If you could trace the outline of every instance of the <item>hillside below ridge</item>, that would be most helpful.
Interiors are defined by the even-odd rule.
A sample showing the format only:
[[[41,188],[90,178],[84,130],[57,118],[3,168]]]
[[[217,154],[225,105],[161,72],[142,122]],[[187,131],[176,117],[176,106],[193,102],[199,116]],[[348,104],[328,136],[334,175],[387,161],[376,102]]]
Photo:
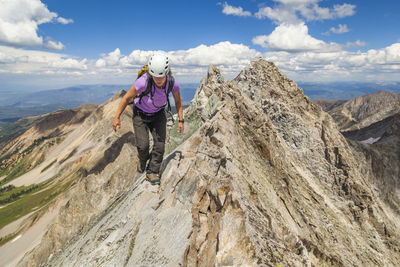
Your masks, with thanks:
[[[342,133],[347,139],[352,148],[356,158],[363,163],[362,173],[373,173],[373,180],[369,179],[369,182],[376,192],[392,209],[395,213],[400,214],[400,116],[400,94],[390,92],[380,91],[380,92],[363,96],[341,103],[333,103],[337,108],[331,108],[322,102],[314,101],[322,106],[336,121]],[[351,112],[355,118],[350,124],[348,118],[342,114]],[[351,124],[352,126],[348,130],[344,129]]]
[[[215,66],[210,66],[207,75],[202,81],[191,104],[185,111],[185,119],[190,118],[190,134],[178,142],[176,137],[170,136],[171,142],[181,143],[164,159],[161,186],[156,188],[143,181],[145,176],[134,174],[132,158],[136,155],[126,127],[117,150],[112,151],[105,149],[117,139],[108,139],[108,129],[94,135],[92,139],[109,145],[91,152],[90,157],[95,158],[90,168],[86,167],[69,195],[69,199],[36,248],[25,255],[19,265],[113,265],[224,266],[228,265],[305,266],[319,265],[336,266],[394,265],[400,261],[399,227],[395,222],[398,217],[375,193],[368,181],[375,179],[373,173],[362,173],[363,163],[356,158],[346,139],[342,136],[333,119],[318,106],[310,101],[296,84],[281,73],[273,63],[257,58],[231,82],[225,80]],[[122,93],[114,96],[113,105],[101,109],[114,110]],[[84,122],[98,123],[94,116],[89,116]],[[112,155],[113,160],[103,160],[108,155]]]

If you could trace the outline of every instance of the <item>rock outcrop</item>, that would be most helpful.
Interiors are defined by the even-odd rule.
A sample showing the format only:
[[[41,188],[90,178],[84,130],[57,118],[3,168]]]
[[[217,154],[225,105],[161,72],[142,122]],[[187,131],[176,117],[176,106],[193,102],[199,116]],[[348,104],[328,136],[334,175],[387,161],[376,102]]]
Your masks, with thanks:
[[[129,140],[129,131],[125,130],[121,138],[108,139],[107,130],[91,134],[96,143],[106,144],[123,143],[114,160],[102,163],[103,159],[99,156],[76,183],[75,189],[68,194],[70,198],[38,246],[23,258],[19,265],[73,266],[77,265],[108,266],[160,265],[173,266],[393,266],[400,262],[400,235],[399,216],[381,200],[369,183],[376,173],[364,171],[364,165],[340,132],[334,120],[318,106],[310,101],[296,84],[283,75],[273,63],[257,58],[231,82],[225,80],[216,67],[210,65],[207,75],[202,81],[184,118],[191,118],[190,136],[170,138],[177,145],[164,160],[161,186],[152,186],[140,175],[134,173],[132,161],[136,151]],[[100,149],[90,150],[93,155],[106,155],[108,144]],[[112,123],[103,119],[104,126]],[[95,118],[85,119],[86,124]]]

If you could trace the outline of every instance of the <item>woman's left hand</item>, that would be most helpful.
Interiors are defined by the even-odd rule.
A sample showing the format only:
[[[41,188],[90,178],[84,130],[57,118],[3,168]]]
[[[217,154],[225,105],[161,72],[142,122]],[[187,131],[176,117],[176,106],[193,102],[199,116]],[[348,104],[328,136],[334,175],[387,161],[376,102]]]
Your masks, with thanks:
[[[184,123],[183,122],[179,122],[178,125],[178,132],[182,135],[184,131]]]

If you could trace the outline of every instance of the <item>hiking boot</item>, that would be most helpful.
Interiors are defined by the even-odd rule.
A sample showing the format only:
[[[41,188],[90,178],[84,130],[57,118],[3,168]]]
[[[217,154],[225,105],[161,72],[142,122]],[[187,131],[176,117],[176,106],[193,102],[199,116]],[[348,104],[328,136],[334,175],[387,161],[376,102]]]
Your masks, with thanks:
[[[158,174],[156,173],[147,173],[146,176],[146,180],[150,182],[153,185],[160,185],[160,179]]]

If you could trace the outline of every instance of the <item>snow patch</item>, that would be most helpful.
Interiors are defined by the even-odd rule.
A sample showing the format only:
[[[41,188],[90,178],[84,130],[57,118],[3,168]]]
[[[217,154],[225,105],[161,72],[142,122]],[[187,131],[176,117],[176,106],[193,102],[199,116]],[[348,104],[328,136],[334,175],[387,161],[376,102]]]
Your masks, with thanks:
[[[371,137],[367,139],[360,142],[367,144],[373,144],[379,140],[380,140],[381,137],[375,138],[373,138]]]
[[[22,237],[22,235],[18,235],[18,236],[14,238],[11,242],[12,243],[16,241],[17,240]]]

